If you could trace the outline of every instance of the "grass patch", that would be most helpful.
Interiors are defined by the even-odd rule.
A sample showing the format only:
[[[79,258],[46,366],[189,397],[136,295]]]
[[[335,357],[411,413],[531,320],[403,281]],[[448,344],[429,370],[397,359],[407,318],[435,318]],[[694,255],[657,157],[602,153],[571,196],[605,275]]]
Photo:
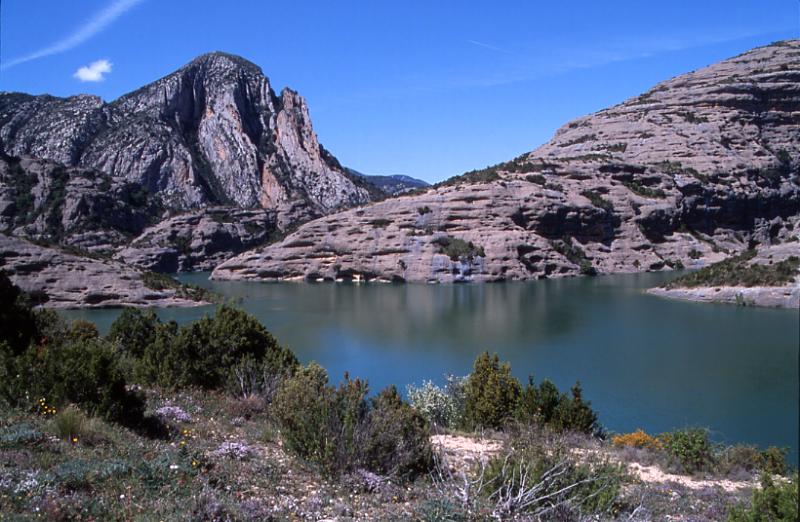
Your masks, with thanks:
[[[563,240],[550,242],[553,249],[565,257],[571,262],[579,266],[580,268],[580,273],[584,275],[596,275],[597,271],[586,256],[585,252],[579,247],[574,245],[569,237],[565,237]]]
[[[641,196],[649,198],[653,198],[662,199],[666,197],[666,193],[661,189],[655,189],[647,187],[636,181],[630,182],[623,182],[623,185],[631,191]]]
[[[608,212],[613,212],[614,208],[612,203],[604,198],[598,193],[594,191],[589,190],[585,190],[581,192],[582,196],[586,197],[590,201],[593,206],[600,208]]]
[[[473,241],[468,242],[462,239],[449,236],[442,236],[431,241],[438,247],[440,252],[448,256],[451,260],[456,261],[460,259],[465,258],[471,261],[475,257],[485,257],[485,252],[483,247],[474,245]]]
[[[181,283],[169,275],[150,271],[142,272],[142,282],[147,288],[158,291],[171,290],[175,291],[177,297],[198,301],[217,302],[221,302],[221,297],[213,292],[195,285]]]

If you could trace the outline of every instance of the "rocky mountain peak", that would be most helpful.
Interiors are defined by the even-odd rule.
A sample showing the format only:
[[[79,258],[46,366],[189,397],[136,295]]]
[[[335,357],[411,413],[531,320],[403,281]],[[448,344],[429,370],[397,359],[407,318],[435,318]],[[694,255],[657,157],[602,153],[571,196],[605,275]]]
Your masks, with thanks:
[[[203,54],[174,72],[108,104],[89,96],[62,98],[7,93],[0,94],[0,138],[7,153],[17,156],[27,155],[54,160],[69,166],[93,168],[138,184],[162,198],[167,208],[177,210],[222,204],[246,208],[278,209],[281,223],[304,219],[370,200],[369,192],[355,183],[317,141],[305,101],[297,93],[286,88],[278,97],[259,67],[238,56],[220,52]]]

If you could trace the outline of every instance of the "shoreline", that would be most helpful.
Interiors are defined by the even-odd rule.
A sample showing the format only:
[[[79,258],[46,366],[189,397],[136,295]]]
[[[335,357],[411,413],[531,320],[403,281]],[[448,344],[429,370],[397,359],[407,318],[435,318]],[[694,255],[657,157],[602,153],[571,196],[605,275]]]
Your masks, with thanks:
[[[658,287],[647,289],[647,293],[656,296],[671,299],[703,303],[722,304],[768,308],[800,309],[800,284],[779,287],[766,287],[762,286],[750,287],[723,286],[711,287],[677,288],[670,288]]]

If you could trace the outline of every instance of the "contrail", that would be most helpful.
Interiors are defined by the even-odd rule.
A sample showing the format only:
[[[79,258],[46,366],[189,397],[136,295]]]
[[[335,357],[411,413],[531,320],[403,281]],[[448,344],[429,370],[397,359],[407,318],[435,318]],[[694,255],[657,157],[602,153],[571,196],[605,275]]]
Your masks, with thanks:
[[[65,52],[85,42],[109,26],[118,18],[143,0],[116,0],[101,11],[97,13],[84,25],[80,27],[73,33],[67,37],[35,52],[17,58],[0,65],[0,70],[4,70],[26,62]]]
[[[508,54],[516,54],[511,51],[489,44],[471,39],[466,41],[471,44],[495,51]]]

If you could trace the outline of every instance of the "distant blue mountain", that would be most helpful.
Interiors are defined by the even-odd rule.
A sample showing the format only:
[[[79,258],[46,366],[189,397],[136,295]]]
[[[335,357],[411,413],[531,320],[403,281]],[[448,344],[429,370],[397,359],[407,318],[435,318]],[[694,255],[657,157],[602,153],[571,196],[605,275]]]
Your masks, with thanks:
[[[350,174],[364,179],[378,188],[379,190],[388,195],[395,195],[410,191],[415,189],[428,187],[430,184],[422,180],[405,175],[368,175],[349,168],[344,169]]]

